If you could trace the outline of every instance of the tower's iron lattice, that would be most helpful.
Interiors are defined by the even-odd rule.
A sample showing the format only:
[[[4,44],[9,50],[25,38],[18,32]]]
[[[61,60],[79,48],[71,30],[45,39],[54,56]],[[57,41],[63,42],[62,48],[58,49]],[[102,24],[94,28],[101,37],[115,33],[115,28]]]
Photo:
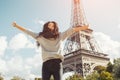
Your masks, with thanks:
[[[65,56],[64,54],[65,58],[65,61],[63,63],[64,72],[71,71],[75,71],[77,73],[82,74],[80,75],[85,76],[91,72],[92,72],[95,67],[96,66],[100,65],[105,66],[109,62],[109,58],[105,57],[108,55],[102,53],[102,52],[99,46],[95,40],[92,34],[93,30],[92,29],[88,29],[88,30],[81,31],[72,35],[66,40],[64,50]],[[88,22],[87,21],[85,16],[84,11],[81,5],[81,0],[72,0],[72,11],[71,11],[72,13],[71,18],[70,27],[76,27],[89,26]]]

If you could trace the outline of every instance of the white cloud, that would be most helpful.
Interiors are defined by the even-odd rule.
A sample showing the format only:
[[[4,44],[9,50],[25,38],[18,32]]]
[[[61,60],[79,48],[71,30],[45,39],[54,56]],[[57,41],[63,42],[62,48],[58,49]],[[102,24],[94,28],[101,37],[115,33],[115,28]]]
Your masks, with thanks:
[[[4,74],[6,74],[4,73],[8,71],[6,61],[1,59],[0,60],[0,65],[1,63],[0,68],[0,73]]]
[[[37,19],[35,21],[36,24],[44,25],[45,22],[43,20]]]
[[[0,58],[0,62],[2,65],[0,67],[0,73],[2,73],[2,74],[5,78],[5,80],[10,80],[10,78],[14,77],[12,76],[17,76],[17,75],[24,78],[28,78],[25,80],[28,80],[30,78],[34,78],[40,76],[41,76],[42,63],[41,54],[36,54],[32,57],[28,58],[22,58],[21,55],[15,54],[13,56],[6,59],[4,59],[6,56],[3,55],[5,52],[4,53],[5,49],[6,51],[7,45],[6,37],[2,36],[0,38],[0,55],[2,55],[4,56],[2,57],[4,58]],[[24,34],[20,33],[18,34],[16,34],[9,42],[9,48],[15,51],[20,49],[27,48],[34,48],[34,49],[36,52],[37,53],[42,51],[36,47],[35,48],[36,44],[34,44],[30,41],[32,40],[28,40],[28,36],[27,38]]]
[[[65,80],[69,77],[75,74],[73,73],[75,72],[66,72],[68,73],[64,73],[62,77],[62,80]]]
[[[113,60],[115,58],[116,58],[120,57],[120,42],[118,41],[112,40],[111,37],[101,32],[95,32],[94,35],[96,40],[104,53],[109,55],[109,57]]]
[[[26,73],[26,69],[25,71],[23,64],[23,59],[19,56],[14,56],[9,60],[4,60],[0,59],[0,63],[3,65],[0,66],[0,70],[2,73],[3,76],[4,74],[5,80],[7,80],[5,79],[10,80],[9,78],[10,78],[17,75],[19,73],[23,73],[21,74]]]
[[[5,51],[7,47],[7,39],[6,41],[7,37],[3,36],[0,36],[0,56],[3,56]]]
[[[15,72],[20,71],[23,69],[23,64],[24,66],[22,57],[18,56],[16,56],[12,57],[8,62],[7,60],[7,66],[9,66],[9,71],[17,71]]]
[[[38,19],[38,23],[42,25],[46,22],[39,20]]]
[[[24,48],[34,48],[36,46],[29,40],[28,39],[24,34],[20,33],[18,34],[16,34],[10,41],[9,45],[10,49],[17,50]]]
[[[30,72],[30,69],[29,69],[25,67],[27,65],[25,64],[24,63],[24,59],[20,56],[13,56],[10,60],[6,61],[7,65],[8,66],[10,66],[6,68],[8,68],[8,72],[5,74],[7,77],[11,77],[19,75],[19,76],[23,76],[22,77]]]
[[[42,62],[41,54],[35,54],[33,57],[27,58],[22,58],[21,55],[15,54],[13,56],[6,59],[7,60],[3,59],[6,57],[4,55],[3,58],[0,59],[0,63],[2,64],[0,67],[0,74],[1,72],[3,76],[4,74],[5,79],[8,80],[14,76],[15,76],[19,75],[20,77],[27,78],[26,80],[28,80],[30,78],[40,77],[41,76]],[[28,40],[28,36],[27,38],[24,34],[20,33],[18,34],[16,34],[9,42],[9,48],[15,51],[18,50],[25,48],[35,48],[33,49],[37,52],[36,53],[40,52],[38,53],[41,53],[41,49],[40,51],[41,48],[37,48],[35,43],[34,45],[31,41],[32,40]],[[3,55],[6,48],[7,48],[7,44],[6,37],[0,37],[0,47],[3,47],[1,48],[0,49],[0,55]]]
[[[36,54],[36,55],[30,58],[27,58],[26,61],[27,64],[32,67],[37,67],[43,64],[39,64],[42,63],[42,59],[41,54]]]
[[[118,26],[119,30],[120,28],[120,23]]]
[[[41,55],[39,54],[35,54],[33,57],[24,59],[19,55],[20,56],[16,56],[14,55],[11,59],[7,60],[4,60],[0,59],[0,63],[2,64],[0,67],[0,71],[2,72],[2,76],[4,74],[6,78],[6,79],[9,78],[8,80],[10,80],[11,77],[15,76],[19,76],[26,79],[27,80],[31,79],[29,78],[41,77],[42,63]]]
[[[120,30],[120,18],[118,18],[118,23],[119,21],[118,27]]]

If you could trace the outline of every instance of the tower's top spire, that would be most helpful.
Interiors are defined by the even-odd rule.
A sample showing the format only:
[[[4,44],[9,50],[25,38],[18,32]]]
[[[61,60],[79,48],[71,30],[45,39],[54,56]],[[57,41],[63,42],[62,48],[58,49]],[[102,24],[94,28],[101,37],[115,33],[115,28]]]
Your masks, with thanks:
[[[80,0],[74,0],[74,2],[75,4],[79,3]]]
[[[88,25],[85,15],[83,8],[82,8],[80,0],[72,0],[72,10],[71,14],[72,12],[71,21],[71,25],[70,23],[71,27],[80,26]]]

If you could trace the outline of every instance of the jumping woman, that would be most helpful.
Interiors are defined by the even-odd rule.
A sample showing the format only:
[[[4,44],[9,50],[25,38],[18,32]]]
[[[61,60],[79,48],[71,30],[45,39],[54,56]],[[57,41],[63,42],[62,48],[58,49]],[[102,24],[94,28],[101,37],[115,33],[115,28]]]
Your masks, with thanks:
[[[59,30],[57,23],[53,21],[48,21],[50,22],[46,22],[43,26],[43,28],[42,32],[36,33],[24,28],[25,27],[23,27],[19,25],[15,22],[12,23],[13,27],[14,27],[33,37],[37,42],[37,45],[38,47],[41,46],[42,52],[43,65],[42,66],[42,80],[50,80],[51,75],[53,75],[54,79],[55,80],[61,80],[62,67],[62,63],[64,59],[64,56],[62,56],[61,51],[61,45],[62,41],[63,41],[67,38],[74,33],[79,31],[88,29],[88,27],[86,26],[82,27],[78,27],[70,28],[65,31],[60,33]]]

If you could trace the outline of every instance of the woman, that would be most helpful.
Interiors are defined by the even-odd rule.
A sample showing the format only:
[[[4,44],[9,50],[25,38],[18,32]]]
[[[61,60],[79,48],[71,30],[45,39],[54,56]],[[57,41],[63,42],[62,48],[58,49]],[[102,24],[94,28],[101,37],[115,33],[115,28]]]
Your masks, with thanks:
[[[60,33],[56,22],[52,21],[48,21],[50,22],[45,23],[43,27],[43,31],[39,33],[35,33],[24,28],[17,24],[18,23],[13,22],[13,24],[12,25],[22,31],[31,36],[35,39],[37,40],[38,47],[39,46],[41,46],[42,50],[42,57],[43,61],[42,72],[42,80],[50,80],[51,75],[53,75],[54,79],[55,80],[61,80],[61,70],[62,72],[61,68],[62,66],[61,62],[65,59],[64,58],[61,54],[61,42],[74,33],[79,31],[88,29],[88,27],[86,26],[82,27],[78,27],[70,28],[64,32],[62,33]]]

